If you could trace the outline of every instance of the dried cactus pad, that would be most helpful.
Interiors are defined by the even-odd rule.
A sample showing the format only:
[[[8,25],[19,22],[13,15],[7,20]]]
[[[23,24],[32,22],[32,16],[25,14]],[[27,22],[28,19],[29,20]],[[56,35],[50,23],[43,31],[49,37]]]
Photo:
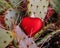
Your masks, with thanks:
[[[40,18],[44,19],[45,15],[46,15],[47,9],[49,2],[48,0],[27,0],[28,2],[28,7],[27,5],[28,9],[28,12],[27,10],[28,14],[34,13],[35,15],[36,16]]]
[[[1,28],[0,29],[0,48],[4,48],[13,40],[13,36],[11,32],[8,31]]]
[[[50,0],[50,3],[54,10],[59,14],[60,14],[60,0]]]

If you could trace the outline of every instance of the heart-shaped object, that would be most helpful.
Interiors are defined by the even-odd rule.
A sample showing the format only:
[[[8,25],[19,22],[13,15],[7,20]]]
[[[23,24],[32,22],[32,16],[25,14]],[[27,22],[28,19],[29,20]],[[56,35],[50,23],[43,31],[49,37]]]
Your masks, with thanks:
[[[41,19],[39,18],[26,17],[25,16],[22,20],[20,25],[25,32],[29,37],[33,37],[40,29],[41,31],[42,26],[43,28],[43,23]]]

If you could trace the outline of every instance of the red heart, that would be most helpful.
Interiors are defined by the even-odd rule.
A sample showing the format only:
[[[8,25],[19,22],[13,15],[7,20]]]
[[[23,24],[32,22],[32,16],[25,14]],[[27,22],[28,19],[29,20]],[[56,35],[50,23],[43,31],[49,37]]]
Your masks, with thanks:
[[[39,18],[26,17],[25,16],[22,20],[20,25],[22,28],[26,33],[29,37],[31,37],[35,35],[40,29],[41,31],[42,26],[43,28],[43,23],[41,19]]]

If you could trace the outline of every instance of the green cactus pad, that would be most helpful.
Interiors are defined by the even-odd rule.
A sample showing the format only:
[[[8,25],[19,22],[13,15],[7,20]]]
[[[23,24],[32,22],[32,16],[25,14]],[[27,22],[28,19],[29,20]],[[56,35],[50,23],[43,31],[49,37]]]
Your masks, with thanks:
[[[29,15],[32,13],[37,17],[42,18],[40,19],[44,19],[46,14],[48,5],[49,5],[49,1],[47,0],[26,0],[29,2],[27,6],[28,10],[27,11]]]
[[[4,29],[0,28],[0,48],[4,48],[13,40],[13,36],[11,32]]]
[[[14,8],[20,7],[19,6],[22,1],[23,0],[8,0],[10,1],[8,3]]]
[[[4,11],[5,10],[6,10],[11,7],[6,1],[2,0],[0,0],[0,12]]]
[[[18,11],[14,9],[10,8],[5,12],[8,14],[5,14],[5,18],[4,18],[6,26],[7,29],[12,30],[13,28],[13,24],[15,23],[18,16]]]

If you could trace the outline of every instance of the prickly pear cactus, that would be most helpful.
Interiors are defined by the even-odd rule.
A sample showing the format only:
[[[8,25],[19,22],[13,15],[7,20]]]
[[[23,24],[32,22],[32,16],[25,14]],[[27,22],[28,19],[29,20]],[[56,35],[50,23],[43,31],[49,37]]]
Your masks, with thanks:
[[[10,30],[13,28],[13,24],[14,24],[18,16],[18,11],[14,9],[11,8],[7,10],[5,14],[5,22],[7,29],[11,29]]]
[[[17,8],[20,4],[22,1],[23,0],[8,0],[8,2],[13,8]]]
[[[0,48],[4,48],[13,40],[13,36],[11,32],[4,29],[0,28]]]
[[[27,6],[28,10],[27,9],[28,14],[34,13],[36,17],[38,17],[44,19],[45,16],[47,11],[47,8],[49,4],[49,0],[27,0],[27,2],[29,2]]]
[[[2,0],[0,0],[0,12],[4,11],[11,7],[6,1]]]
[[[50,0],[50,3],[53,9],[59,14],[60,14],[60,0]]]

